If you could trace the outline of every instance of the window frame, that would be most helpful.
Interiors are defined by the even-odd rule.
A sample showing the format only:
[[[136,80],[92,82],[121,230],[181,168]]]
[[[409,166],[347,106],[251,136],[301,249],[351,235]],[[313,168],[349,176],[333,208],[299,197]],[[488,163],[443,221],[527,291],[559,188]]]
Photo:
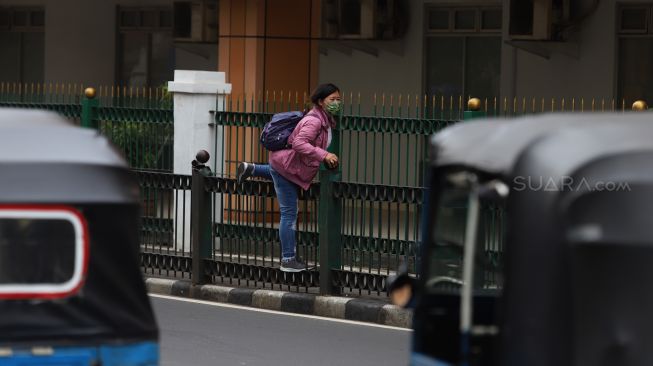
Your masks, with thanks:
[[[424,94],[428,94],[428,60],[429,52],[427,52],[429,46],[428,43],[431,38],[446,37],[461,37],[463,44],[463,73],[461,82],[463,93],[461,96],[466,96],[467,91],[465,87],[467,79],[465,69],[467,56],[466,51],[468,38],[475,37],[502,37],[502,30],[504,26],[503,12],[501,2],[496,4],[470,5],[447,5],[425,4],[424,9],[423,49],[426,51],[423,52],[422,81],[422,88]],[[476,13],[475,29],[473,31],[469,30],[455,30],[454,18],[456,10],[462,10],[474,9]],[[502,23],[500,29],[482,29],[482,11],[497,10],[502,14]],[[441,29],[431,29],[429,16],[432,10],[445,10],[449,12],[449,27],[447,30]]]
[[[152,86],[152,76],[151,72],[152,66],[152,38],[154,33],[167,33],[171,39],[174,46],[173,29],[174,20],[169,26],[161,26],[161,20],[164,13],[168,12],[172,15],[173,8],[165,6],[116,6],[116,47],[115,80],[117,85],[124,86],[122,78],[123,70],[123,44],[122,37],[127,34],[145,34],[147,37],[147,65],[146,86]],[[122,12],[139,11],[139,26],[122,26]],[[143,12],[157,12],[157,26],[147,27],[142,25]]]
[[[632,102],[626,100],[624,96],[625,94],[621,84],[623,77],[620,73],[621,67],[622,40],[627,39],[653,39],[653,1],[645,3],[629,3],[631,2],[617,3],[616,5],[615,20],[614,18],[616,42],[614,54],[613,85],[613,94],[619,103],[623,101],[628,102]],[[645,9],[647,18],[646,23],[647,31],[637,30],[621,30],[623,20],[622,13],[624,9]]]
[[[19,60],[19,65],[18,76],[19,81],[14,81],[21,84],[26,82],[25,51],[25,34],[34,33],[42,33],[45,39],[45,24],[46,20],[45,15],[45,8],[37,6],[0,6],[0,12],[5,12],[8,16],[8,24],[4,26],[0,27],[0,32],[7,33],[19,34],[20,38],[20,49],[18,50]],[[23,11],[27,12],[27,25],[23,26],[16,26],[13,24],[14,18],[13,14],[17,11]],[[32,14],[38,12],[43,13],[44,18],[43,25],[39,26],[34,26],[31,24],[32,18]],[[40,70],[44,78],[45,70],[45,59],[43,59],[43,70]]]
[[[616,13],[617,19],[617,35],[642,35],[651,34],[653,30],[652,24],[651,9],[651,4],[620,4]],[[631,30],[622,30],[623,18],[623,11],[627,9],[640,9],[646,11],[645,18],[646,16],[645,23],[646,29],[642,30],[633,29]]]
[[[73,274],[68,281],[58,284],[0,284],[0,299],[57,299],[69,297],[79,292],[84,283],[88,271],[89,253],[89,238],[88,225],[84,216],[75,208],[67,206],[27,205],[23,206],[17,205],[0,205],[0,219],[6,218],[57,219],[62,219],[71,223],[75,232],[75,258]]]

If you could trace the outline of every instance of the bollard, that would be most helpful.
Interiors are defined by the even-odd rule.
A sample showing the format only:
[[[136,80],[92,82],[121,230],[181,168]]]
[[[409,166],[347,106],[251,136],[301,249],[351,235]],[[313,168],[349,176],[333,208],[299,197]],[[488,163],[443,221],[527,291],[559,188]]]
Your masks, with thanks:
[[[99,100],[95,99],[96,93],[94,88],[90,87],[85,89],[84,93],[84,97],[82,100],[81,126],[88,128],[97,128],[97,108],[99,105]]]
[[[205,165],[208,161],[210,157],[208,152],[204,150],[200,150],[196,156],[196,160],[192,161],[191,207],[191,227],[192,285],[201,285],[210,282],[210,277],[206,274],[205,267],[205,259],[210,258],[212,249],[211,242],[211,206],[210,193],[205,190],[205,178],[212,176],[211,169]]]

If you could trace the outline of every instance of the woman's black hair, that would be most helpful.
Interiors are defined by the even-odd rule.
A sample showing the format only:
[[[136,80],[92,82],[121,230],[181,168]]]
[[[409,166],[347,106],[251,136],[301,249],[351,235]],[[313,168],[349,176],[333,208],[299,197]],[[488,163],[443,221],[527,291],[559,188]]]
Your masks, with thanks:
[[[330,95],[336,92],[340,92],[340,89],[336,85],[329,83],[325,83],[327,84],[322,84],[317,87],[313,92],[311,96],[311,101],[315,106],[319,105],[319,101],[325,99]]]

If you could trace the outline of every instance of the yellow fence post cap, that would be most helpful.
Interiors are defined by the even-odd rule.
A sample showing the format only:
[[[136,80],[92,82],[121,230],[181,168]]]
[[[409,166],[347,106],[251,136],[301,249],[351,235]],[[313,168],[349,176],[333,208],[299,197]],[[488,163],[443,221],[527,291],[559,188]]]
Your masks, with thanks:
[[[96,92],[95,88],[89,87],[84,90],[84,92],[85,96],[90,99],[91,99],[95,98],[96,94]]]
[[[642,100],[638,100],[634,102],[632,106],[632,110],[637,111],[643,111],[648,109],[648,106],[646,102]]]
[[[468,109],[472,111],[476,111],[480,110],[481,104],[481,102],[479,98],[472,98],[468,101],[467,105]]]

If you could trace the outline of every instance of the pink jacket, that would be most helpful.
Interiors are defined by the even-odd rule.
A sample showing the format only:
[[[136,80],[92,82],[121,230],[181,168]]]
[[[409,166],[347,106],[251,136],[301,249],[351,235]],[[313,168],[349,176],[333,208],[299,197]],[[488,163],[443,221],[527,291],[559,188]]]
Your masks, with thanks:
[[[328,126],[335,127],[330,117],[323,111],[319,108],[314,107],[302,119],[289,137],[288,142],[292,147],[291,149],[278,150],[270,153],[269,162],[273,169],[290,181],[296,184],[307,191],[312,181],[317,174],[320,164],[327,155],[328,133]]]

